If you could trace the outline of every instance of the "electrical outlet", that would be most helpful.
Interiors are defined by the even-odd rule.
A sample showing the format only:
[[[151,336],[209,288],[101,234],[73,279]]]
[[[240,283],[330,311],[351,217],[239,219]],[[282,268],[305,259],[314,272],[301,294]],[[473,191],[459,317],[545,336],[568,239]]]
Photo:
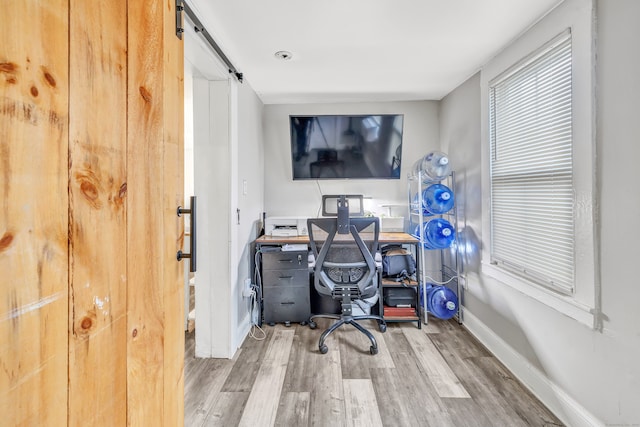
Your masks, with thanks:
[[[245,298],[251,297],[253,294],[251,279],[250,278],[246,278],[244,281],[244,287],[242,293]]]

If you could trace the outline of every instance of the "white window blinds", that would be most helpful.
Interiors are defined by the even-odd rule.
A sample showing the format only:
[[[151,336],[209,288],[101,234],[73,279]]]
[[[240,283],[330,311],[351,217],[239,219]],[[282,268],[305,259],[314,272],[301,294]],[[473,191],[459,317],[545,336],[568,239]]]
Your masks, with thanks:
[[[572,148],[572,87],[571,34],[567,31],[513,69],[490,83],[489,92],[490,109],[491,179],[491,252],[492,262],[513,271],[539,284],[567,294],[574,292],[574,206]]]

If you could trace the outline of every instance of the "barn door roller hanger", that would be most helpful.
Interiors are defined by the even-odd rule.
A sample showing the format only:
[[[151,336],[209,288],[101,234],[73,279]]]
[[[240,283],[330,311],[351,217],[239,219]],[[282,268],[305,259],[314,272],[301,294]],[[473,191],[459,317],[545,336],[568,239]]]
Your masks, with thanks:
[[[195,13],[185,0],[176,0],[176,35],[181,41],[184,30],[184,25],[183,12],[187,14],[188,19],[193,23],[195,32],[201,34],[216,54],[226,65],[229,73],[234,75],[237,80],[241,83],[243,82],[243,74],[237,70],[221,49],[213,39]]]

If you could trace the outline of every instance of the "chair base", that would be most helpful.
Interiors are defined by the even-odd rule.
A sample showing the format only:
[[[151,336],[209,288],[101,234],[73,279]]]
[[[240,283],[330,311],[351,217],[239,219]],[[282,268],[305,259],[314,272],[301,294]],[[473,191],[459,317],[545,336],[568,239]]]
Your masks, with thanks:
[[[329,314],[321,314],[312,316],[309,321],[310,328],[315,329],[316,324],[315,324],[314,319],[319,318],[329,318],[337,321],[323,332],[320,338],[318,346],[320,352],[324,354],[328,352],[328,347],[324,344],[326,339],[331,333],[344,324],[350,324],[368,337],[371,343],[370,352],[373,356],[378,353],[378,348],[376,339],[370,332],[357,322],[359,320],[378,320],[380,331],[384,333],[386,330],[386,323],[382,317],[377,315],[342,316]]]

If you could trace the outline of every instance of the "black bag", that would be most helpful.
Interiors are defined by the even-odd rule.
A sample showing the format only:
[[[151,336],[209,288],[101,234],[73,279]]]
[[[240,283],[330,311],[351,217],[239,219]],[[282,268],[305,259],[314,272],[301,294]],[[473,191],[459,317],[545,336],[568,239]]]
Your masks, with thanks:
[[[396,278],[400,280],[406,278],[410,277],[416,273],[416,262],[411,253],[400,245],[387,245],[381,249],[382,257],[382,262],[383,276],[389,278]]]

